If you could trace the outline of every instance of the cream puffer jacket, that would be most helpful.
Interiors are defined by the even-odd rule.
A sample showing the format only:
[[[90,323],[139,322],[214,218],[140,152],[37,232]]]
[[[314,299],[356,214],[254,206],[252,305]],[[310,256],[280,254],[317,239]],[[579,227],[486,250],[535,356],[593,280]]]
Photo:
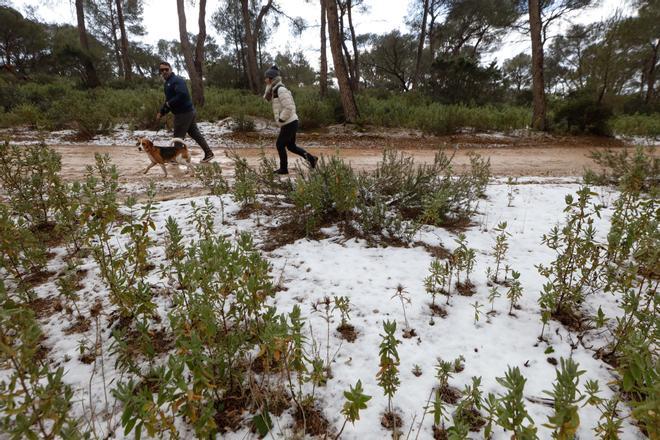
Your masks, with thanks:
[[[297,120],[296,107],[293,97],[290,91],[285,87],[283,83],[279,82],[271,85],[273,93],[272,94],[272,107],[275,120],[280,127],[288,124]]]

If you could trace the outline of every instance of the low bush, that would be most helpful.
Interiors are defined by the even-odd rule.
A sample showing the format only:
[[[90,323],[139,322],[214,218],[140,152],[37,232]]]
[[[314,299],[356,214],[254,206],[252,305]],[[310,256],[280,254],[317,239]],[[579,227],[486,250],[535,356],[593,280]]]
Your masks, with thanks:
[[[610,122],[610,125],[614,133],[618,135],[635,136],[656,137],[660,136],[660,113],[654,113],[650,114],[645,114],[623,115],[613,117]]]
[[[609,124],[609,120],[612,116],[612,110],[604,104],[599,103],[588,97],[577,97],[564,100],[554,114],[554,128],[556,131],[565,132],[573,134],[590,134],[606,136],[611,135],[611,130]]]
[[[611,150],[593,151],[590,156],[602,169],[602,171],[587,170],[584,177],[587,184],[591,183],[602,185],[619,185],[623,191],[644,192],[653,194],[658,192],[660,169],[660,158],[653,155],[651,151],[647,152],[643,147],[639,146],[632,152],[627,149],[618,152]]]

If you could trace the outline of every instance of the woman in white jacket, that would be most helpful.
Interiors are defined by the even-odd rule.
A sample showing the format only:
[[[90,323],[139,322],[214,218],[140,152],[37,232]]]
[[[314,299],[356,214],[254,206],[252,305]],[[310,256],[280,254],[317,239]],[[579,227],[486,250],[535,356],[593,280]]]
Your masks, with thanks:
[[[311,168],[315,168],[318,159],[314,156],[296,145],[296,135],[298,127],[298,117],[296,113],[296,107],[291,92],[283,85],[278,66],[273,66],[265,72],[266,92],[265,90],[264,99],[271,101],[275,120],[280,128],[280,132],[276,142],[280,163],[279,169],[274,172],[278,174],[288,174],[288,164],[287,149],[292,152],[306,159],[309,163]]]

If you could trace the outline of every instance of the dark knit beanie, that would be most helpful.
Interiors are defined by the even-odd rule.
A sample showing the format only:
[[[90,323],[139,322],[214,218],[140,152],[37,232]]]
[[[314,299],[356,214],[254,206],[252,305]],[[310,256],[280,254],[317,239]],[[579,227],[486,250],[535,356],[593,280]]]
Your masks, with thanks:
[[[278,67],[275,65],[274,65],[268,69],[265,73],[265,77],[271,79],[273,79],[281,75]]]

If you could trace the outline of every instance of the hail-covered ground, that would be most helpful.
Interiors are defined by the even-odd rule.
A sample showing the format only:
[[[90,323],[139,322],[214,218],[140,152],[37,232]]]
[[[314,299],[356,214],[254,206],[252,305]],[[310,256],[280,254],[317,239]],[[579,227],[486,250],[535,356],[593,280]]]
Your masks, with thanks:
[[[476,286],[476,293],[469,297],[453,294],[447,306],[445,296],[435,299],[448,311],[445,317],[433,316],[424,283],[433,257],[427,249],[440,246],[453,251],[458,232],[426,226],[415,236],[415,247],[373,247],[363,240],[344,237],[337,227],[324,228],[322,239],[301,239],[273,250],[265,228],[276,226],[279,220],[257,212],[248,217],[236,216],[240,209],[230,195],[223,196],[224,224],[217,214],[214,233],[234,239],[240,232],[250,232],[271,267],[271,277],[282,287],[269,302],[281,313],[288,313],[297,304],[308,322],[304,332],[318,343],[324,358],[329,345],[332,375],[326,386],[316,388],[316,400],[336,434],[342,424],[343,392],[361,379],[365,394],[373,396],[355,424],[347,424],[342,439],[383,439],[392,436],[380,423],[388,402],[377,383],[380,344],[384,320],[396,320],[401,382],[392,403],[403,421],[402,432],[410,438],[432,439],[432,415],[423,415],[431,392],[437,384],[435,369],[438,359],[450,361],[463,355],[465,368],[450,379],[451,386],[461,389],[475,376],[481,377],[483,394],[505,392],[495,379],[503,376],[508,367],[518,367],[527,380],[524,392],[527,407],[543,440],[551,438],[551,430],[542,426],[553,409],[539,402],[555,378],[554,360],[571,357],[587,372],[580,377],[580,390],[588,379],[599,380],[604,398],[613,395],[607,384],[615,378],[611,367],[594,357],[594,349],[607,343],[594,335],[584,342],[558,322],[551,322],[545,333],[548,342],[538,341],[542,325],[537,301],[544,282],[535,266],[553,261],[554,253],[540,243],[542,235],[564,219],[565,196],[580,189],[576,178],[560,182],[529,178],[510,185],[503,179],[491,182],[470,227],[464,230],[469,246],[477,250],[477,260],[471,280]],[[75,410],[79,415],[96,413],[95,425],[100,437],[125,438],[120,423],[121,409],[111,396],[111,390],[121,379],[110,350],[112,338],[107,324],[113,308],[95,262],[90,257],[81,265],[86,272],[78,306],[85,316],[98,300],[103,304],[100,319],[83,332],[71,332],[71,320],[64,311],[53,311],[40,318],[53,365],[65,368],[65,381],[75,389]],[[495,265],[492,250],[495,239],[494,227],[506,220],[510,247],[505,263],[519,272],[524,292],[519,307],[510,315],[505,286],[498,288],[502,296],[489,304],[486,269]],[[164,259],[165,220],[174,217],[183,229],[187,241],[197,239],[194,227],[188,223],[192,203],[203,204],[205,197],[156,202],[154,215],[156,222],[150,258],[157,268]],[[346,342],[336,330],[340,315],[334,315],[327,341],[327,322],[312,307],[317,301],[334,296],[347,296],[351,305],[350,322],[358,333],[355,342]],[[619,313],[615,298],[603,292],[589,296],[585,305],[586,314],[594,314],[600,306],[610,319]],[[587,405],[580,409],[579,439],[591,439],[599,417],[597,409]],[[596,224],[601,240],[607,232],[615,192],[600,189],[599,201],[607,207]],[[293,434],[292,409],[274,417],[273,438],[290,438]],[[405,305],[405,317],[417,336],[404,338],[405,321],[401,301],[393,295],[401,285],[411,301]],[[41,299],[56,298],[55,276],[36,289]],[[56,254],[47,269],[55,274],[65,268],[65,249],[55,249]],[[623,425],[622,439],[645,438],[627,418]],[[155,269],[148,279],[156,291],[167,286],[169,281]],[[81,348],[93,346],[100,339],[100,347],[93,362],[81,357]],[[156,295],[160,315],[166,317],[172,301],[165,295]],[[232,439],[255,438],[247,427],[222,437]],[[496,427],[494,439],[508,439],[512,435]],[[219,215],[221,205],[219,197],[208,197]],[[184,438],[195,436],[178,421]],[[625,416],[630,410],[621,404],[621,414]],[[484,433],[471,433],[472,438],[482,438]],[[475,322],[475,306],[482,312]]]

